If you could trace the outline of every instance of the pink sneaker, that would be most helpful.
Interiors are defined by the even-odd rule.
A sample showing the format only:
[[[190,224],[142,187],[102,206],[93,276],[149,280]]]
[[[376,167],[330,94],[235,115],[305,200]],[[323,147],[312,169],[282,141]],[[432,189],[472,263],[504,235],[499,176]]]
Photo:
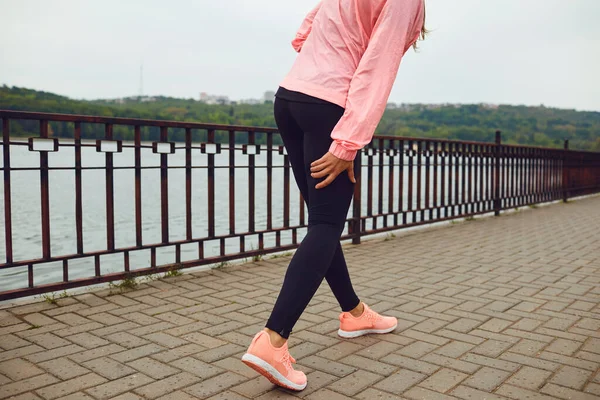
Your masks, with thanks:
[[[372,333],[378,333],[380,334],[392,332],[397,326],[397,319],[394,317],[386,317],[382,316],[371,309],[363,302],[364,310],[361,316],[355,317],[349,312],[342,312],[339,317],[340,321],[340,328],[338,331],[338,335],[345,338],[353,338]]]
[[[294,370],[291,364],[296,362],[294,358],[289,354],[287,341],[282,347],[278,348],[274,347],[271,343],[269,334],[263,330],[256,334],[251,343],[246,354],[242,357],[242,361],[247,365],[266,377],[272,383],[291,390],[301,391],[307,386],[307,379],[303,371]]]

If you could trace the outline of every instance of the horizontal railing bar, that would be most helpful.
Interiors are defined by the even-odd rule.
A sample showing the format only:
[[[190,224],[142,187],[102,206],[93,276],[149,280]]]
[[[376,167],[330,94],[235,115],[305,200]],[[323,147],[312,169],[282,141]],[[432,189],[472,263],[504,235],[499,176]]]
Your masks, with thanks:
[[[39,171],[41,167],[11,167],[9,171]],[[49,167],[44,170],[53,170],[72,171],[76,169],[75,167]],[[80,170],[104,170],[107,168],[104,166],[100,166],[96,167],[81,167]],[[137,168],[134,166],[127,166],[123,167],[113,167],[113,170],[134,170]],[[138,168],[143,169],[155,169],[159,170],[163,168],[160,166],[144,166]],[[187,166],[168,166],[166,169],[170,170],[173,169],[185,169]],[[196,169],[206,169],[210,167],[206,166],[192,166],[189,168]],[[240,165],[236,165],[234,169],[248,169],[249,166]],[[229,169],[229,166],[214,166],[213,169]],[[254,166],[253,169],[267,169],[267,166]],[[282,165],[275,165],[270,168],[276,168],[280,169],[285,167]],[[4,170],[4,168],[0,166],[0,171]]]
[[[77,122],[120,125],[141,126],[183,128],[222,131],[231,131],[242,132],[247,131],[276,133],[279,131],[275,128],[244,126],[200,123],[165,120],[138,119],[134,118],[108,117],[102,117],[86,115],[51,113],[43,113],[20,111],[0,110],[0,118],[32,120],[47,120],[50,122]]]
[[[0,270],[32,264],[37,264],[61,261],[67,259],[74,259],[92,257],[119,253],[155,249],[165,247],[187,244],[195,244],[203,242],[217,241],[224,239],[231,239],[262,234],[266,234],[289,231],[306,228],[306,224],[286,227],[276,228],[269,230],[257,230],[253,232],[246,232],[210,237],[196,238],[189,240],[185,239],[176,241],[171,241],[167,243],[158,243],[127,247],[117,248],[113,250],[105,250],[76,254],[65,255],[48,258],[33,259],[27,260],[23,260],[9,264],[0,264]]]

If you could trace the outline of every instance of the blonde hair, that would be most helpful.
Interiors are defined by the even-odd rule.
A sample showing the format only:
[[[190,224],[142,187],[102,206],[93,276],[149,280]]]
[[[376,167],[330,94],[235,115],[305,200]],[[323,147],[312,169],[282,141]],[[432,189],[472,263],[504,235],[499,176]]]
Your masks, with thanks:
[[[420,33],[417,40],[413,45],[414,51],[418,50],[418,41],[420,40],[424,40],[426,37],[430,32],[426,27],[425,25],[426,19],[426,14],[425,3],[424,1],[423,8],[423,14],[424,12],[423,19],[423,25],[422,25]]]

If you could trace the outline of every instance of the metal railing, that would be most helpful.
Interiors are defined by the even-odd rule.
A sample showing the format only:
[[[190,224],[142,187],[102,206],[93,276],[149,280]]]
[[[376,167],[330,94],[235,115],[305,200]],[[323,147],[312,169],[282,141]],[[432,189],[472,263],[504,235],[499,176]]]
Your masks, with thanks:
[[[4,179],[3,209],[4,257],[0,257],[0,300],[4,300],[144,275],[262,255],[296,248],[306,227],[306,212],[303,201],[291,180],[289,160],[275,129],[165,121],[8,111],[0,111],[2,122],[2,168]],[[358,244],[362,236],[413,226],[493,212],[497,215],[503,210],[600,192],[600,153],[568,150],[568,140],[563,149],[544,148],[501,144],[500,132],[496,132],[496,143],[376,136],[355,160],[360,166],[347,225],[342,237]],[[56,234],[51,233],[51,196],[58,191],[50,182],[50,178],[59,172],[72,174],[74,195],[74,220],[68,231],[73,233],[73,251],[61,251],[54,248]],[[103,174],[103,194],[103,246],[93,249],[85,243],[84,214],[87,205],[84,201],[84,175],[93,171]],[[20,174],[39,174],[39,227],[13,224],[13,199],[19,195],[12,189]],[[160,217],[149,232],[143,220],[144,202],[150,197],[144,189],[142,174],[159,170]],[[115,175],[123,171],[133,172],[133,213],[115,221],[115,195],[132,187],[115,184]],[[21,255],[12,250],[16,231],[35,230],[33,236],[40,238],[41,257],[32,256],[31,243]],[[184,192],[180,211],[182,233],[177,235],[170,231],[170,218],[175,206],[169,194],[173,189]],[[35,166],[12,166],[11,154],[18,149],[29,154],[40,153]],[[11,125],[32,124],[39,125],[39,136],[26,138],[11,137]],[[21,287],[6,287],[1,273],[11,270],[28,277]],[[43,265],[60,265],[60,278],[52,282],[39,283]],[[105,273],[101,257],[115,254],[122,258],[122,270]],[[89,262],[94,272],[74,279],[69,265],[73,262]],[[51,137],[52,124],[68,125],[73,139]],[[149,251],[149,266],[132,265],[131,255],[140,251]],[[121,245],[114,237],[127,222],[133,227],[127,244]],[[93,142],[82,139],[82,132],[89,132],[91,124],[104,130]],[[116,139],[113,130],[116,126],[129,128],[133,140]],[[86,165],[86,156],[100,155],[104,165]],[[165,250],[173,255],[172,262],[157,261],[157,252]],[[128,153],[133,162],[114,165],[119,153]],[[49,163],[49,154],[67,154],[59,159],[62,163]],[[177,171],[182,175],[176,186],[168,177]],[[159,233],[159,240],[146,240],[149,233]],[[154,129],[156,140],[142,141]],[[169,163],[170,157],[180,156],[180,162]],[[176,133],[184,142],[173,141]],[[205,199],[194,200],[199,192]]]

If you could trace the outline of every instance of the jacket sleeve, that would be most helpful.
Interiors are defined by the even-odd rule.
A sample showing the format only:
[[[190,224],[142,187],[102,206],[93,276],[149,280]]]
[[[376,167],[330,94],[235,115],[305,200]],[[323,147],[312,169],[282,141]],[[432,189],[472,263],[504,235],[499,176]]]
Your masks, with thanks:
[[[374,132],[383,114],[403,56],[410,47],[418,38],[423,17],[422,4],[420,0],[388,1],[384,7],[376,23],[366,50],[351,81],[344,114],[332,131],[331,136],[333,140],[329,150],[336,157],[346,160],[354,160],[357,152],[371,141]]]
[[[304,43],[308,37],[312,29],[312,24],[315,17],[322,5],[322,1],[317,4],[317,6],[311,10],[304,20],[302,24],[297,32],[295,39],[292,41],[292,45],[296,52],[300,52]]]

